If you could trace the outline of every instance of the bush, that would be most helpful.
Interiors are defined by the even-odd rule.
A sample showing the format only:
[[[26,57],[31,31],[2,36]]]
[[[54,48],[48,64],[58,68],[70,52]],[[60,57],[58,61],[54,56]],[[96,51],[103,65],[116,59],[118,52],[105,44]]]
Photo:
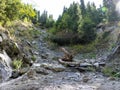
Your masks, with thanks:
[[[36,61],[36,56],[34,55],[31,57],[32,61]]]
[[[54,28],[51,28],[47,31],[51,34],[56,34],[57,30],[53,27]]]
[[[7,27],[13,26],[12,25],[13,23],[11,21],[7,21],[4,26]]]
[[[111,67],[104,67],[102,71],[104,75],[113,77],[118,78],[120,78],[120,72],[118,71],[113,70],[113,68]]]
[[[95,24],[89,17],[85,17],[81,22],[79,26],[78,31],[81,35],[82,33],[83,38],[82,36],[82,42],[85,43],[89,43],[95,40],[96,38],[96,33],[95,29],[96,25]]]
[[[21,59],[20,60],[16,60],[16,58],[12,63],[13,66],[15,70],[19,70],[22,66],[23,63]]]
[[[105,67],[102,72],[106,75],[109,76],[117,78],[120,78],[120,72],[117,72],[112,69],[113,68]]]
[[[102,72],[106,75],[108,76],[112,76],[113,71],[111,70],[113,69],[109,68],[105,67]]]
[[[77,33],[70,32],[66,32],[62,31],[57,33],[55,34],[57,35],[51,35],[50,38],[51,41],[58,44],[59,45],[64,45],[77,44],[82,42],[81,39]]]
[[[118,72],[114,74],[113,77],[120,78],[120,72]]]

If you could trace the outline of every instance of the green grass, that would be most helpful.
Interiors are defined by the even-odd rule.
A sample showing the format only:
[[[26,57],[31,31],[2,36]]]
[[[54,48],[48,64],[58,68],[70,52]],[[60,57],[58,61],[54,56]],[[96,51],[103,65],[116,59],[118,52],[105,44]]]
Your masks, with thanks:
[[[117,72],[112,69],[113,68],[108,67],[104,67],[102,71],[104,75],[116,78],[120,78],[120,72]]]
[[[82,45],[80,44],[76,45],[72,45],[71,48],[72,49],[77,53],[79,52],[80,53],[88,53],[92,52],[96,50],[95,44],[93,43],[89,43],[91,44]],[[93,55],[92,54],[92,56],[93,56]],[[94,56],[95,56],[95,55],[94,54]]]
[[[113,72],[111,68],[106,67],[101,71],[107,76],[112,76],[112,72]]]
[[[59,31],[54,28],[50,28],[48,31],[48,33],[53,34],[54,34]]]
[[[118,72],[114,74],[113,77],[120,78],[120,72]]]
[[[12,63],[13,67],[15,70],[19,70],[22,66],[23,63],[21,59],[19,60],[15,59]]]

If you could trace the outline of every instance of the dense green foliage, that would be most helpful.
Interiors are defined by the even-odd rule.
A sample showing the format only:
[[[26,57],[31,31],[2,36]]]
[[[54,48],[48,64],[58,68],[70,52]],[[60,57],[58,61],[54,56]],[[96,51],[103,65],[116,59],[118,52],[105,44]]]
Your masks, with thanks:
[[[0,11],[0,23],[4,26],[7,22],[15,20],[22,20],[26,19],[27,20],[32,21],[32,20],[36,15],[35,11],[34,10],[31,5],[27,5],[22,3],[21,0],[0,0],[0,8],[1,6]]]
[[[118,18],[117,14],[115,10],[115,6],[112,0],[103,0],[103,6],[101,6],[98,8],[97,9],[94,3],[92,3],[88,2],[86,6],[84,3],[84,0],[80,0],[80,4],[78,3],[73,2],[70,6],[69,8],[64,7],[62,15],[60,16],[54,25],[55,26],[51,29],[50,30],[51,33],[53,33],[50,38],[51,38],[52,41],[61,45],[72,44],[85,44],[93,42],[96,38],[96,28],[99,23],[104,23],[111,22],[117,20],[118,20]]]
[[[35,9],[30,5],[22,3],[21,0],[0,0],[0,24],[4,26],[7,22],[10,22],[16,20],[30,21],[37,25],[41,26],[43,28],[45,27],[51,29],[48,31],[52,34],[50,38],[52,41],[57,43],[61,45],[70,44],[85,44],[93,42],[96,38],[96,26],[100,23],[112,22],[113,21],[119,20],[119,18],[115,10],[115,5],[113,1],[114,0],[103,0],[103,6],[101,6],[98,8],[97,9],[94,3],[92,3],[88,2],[86,6],[84,3],[84,0],[80,0],[80,4],[78,3],[73,2],[68,8],[64,7],[63,10],[63,12],[55,22],[52,15],[48,15],[47,11],[45,11],[42,13],[41,13]]]
[[[116,21],[118,18],[117,13],[115,9],[115,7],[116,9],[115,4],[113,0],[103,0],[103,6],[107,8],[106,13],[105,11],[106,16],[106,20],[109,22],[112,21]]]
[[[53,15],[49,15],[49,17],[47,11],[44,11],[40,16],[40,12],[38,10],[37,15],[37,20],[36,24],[37,22],[40,26],[48,28],[53,27],[54,24]]]
[[[83,0],[81,0],[81,4],[82,4],[84,5],[80,5],[77,3],[73,2],[73,4],[71,4],[69,8],[64,8],[62,16],[60,16],[56,22],[55,26],[53,27],[54,31],[53,29],[54,36],[51,37],[51,40],[61,45],[62,42],[62,45],[67,44],[75,44],[79,43],[83,44],[88,43],[94,40],[95,40],[96,35],[94,27],[99,23],[98,18],[100,16],[97,16],[94,14],[98,13],[98,12],[94,4],[90,5],[92,4],[89,3],[86,8]],[[94,18],[93,15],[95,16]]]

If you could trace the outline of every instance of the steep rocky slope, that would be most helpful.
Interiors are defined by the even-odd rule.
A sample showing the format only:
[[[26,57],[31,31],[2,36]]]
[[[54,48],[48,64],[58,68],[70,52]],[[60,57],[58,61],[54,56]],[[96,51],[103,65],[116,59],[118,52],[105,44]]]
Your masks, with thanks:
[[[20,75],[25,74],[23,73],[27,72],[27,69],[29,69],[35,59],[34,52],[35,54],[35,48],[33,47],[37,47],[36,45],[32,44],[33,39],[38,37],[39,36],[36,36],[40,34],[38,30],[38,33],[37,30],[32,24],[28,23],[24,23],[20,21],[15,21],[17,22],[13,22],[12,25],[8,26],[9,27],[3,28],[1,25],[0,30],[0,59],[1,57],[0,66],[0,71],[2,72],[0,72],[2,76],[1,77],[2,81],[8,80],[10,77],[14,78],[19,76]]]
[[[105,26],[104,25],[104,29],[99,28],[101,29],[98,30],[102,29],[100,30],[102,31],[97,34],[101,35],[103,40],[101,41],[106,41],[102,43],[106,46],[107,46],[109,54],[108,55],[106,59],[106,63],[105,72],[107,72],[109,76],[110,75],[116,76],[118,77],[120,76],[119,71],[120,73],[120,58],[119,60],[120,56],[120,29],[119,31],[120,25],[119,25],[120,23],[119,22],[113,23],[112,23]]]
[[[17,43],[20,49],[20,53],[21,52],[27,56],[27,59],[24,60],[30,60],[30,61],[26,67],[22,67],[25,69],[21,69],[24,71],[25,70],[24,74],[22,76],[16,75],[20,77],[13,79],[11,79],[9,80],[0,84],[0,90],[107,90],[105,89],[114,90],[119,90],[120,86],[118,85],[120,84],[119,80],[113,80],[114,78],[104,76],[104,74],[99,71],[101,70],[98,69],[94,70],[95,69],[89,68],[92,69],[91,71],[85,70],[87,71],[83,72],[77,67],[67,67],[63,65],[58,62],[58,58],[59,58],[64,55],[58,50],[51,50],[48,44],[48,43],[45,42],[44,37],[48,36],[47,35],[46,30],[42,30],[39,28],[32,27],[31,24],[27,24],[18,22],[18,25],[16,22],[17,28],[17,30],[16,30],[16,26],[9,27],[9,29],[15,28],[16,31],[13,30],[10,34],[14,33],[16,40],[14,38],[14,42]],[[100,58],[95,58],[97,59],[83,59],[82,62],[98,62],[102,59]],[[117,25],[115,28],[117,28],[116,30],[112,29],[113,31],[107,36],[112,35],[113,35],[117,38],[116,39],[112,39],[113,41],[115,40],[115,45],[117,41],[118,43],[118,36],[114,33],[115,34],[111,34],[119,29]],[[110,59],[115,56],[111,53],[107,58],[108,59],[104,58],[103,60],[106,60],[107,64],[108,67],[110,63],[112,66],[111,62],[108,62],[107,63],[107,59],[110,60]],[[29,65],[33,57],[32,56],[36,57],[36,61],[33,62],[31,68]],[[116,53],[118,49],[114,49]],[[11,57],[11,60],[14,59],[14,57]],[[26,69],[27,67],[29,68],[26,72]],[[77,56],[76,56],[78,60],[79,60],[79,57],[77,57],[78,55]],[[38,31],[39,29],[40,33],[38,33],[37,29]],[[13,40],[13,37],[11,37],[11,40]],[[37,31],[37,35],[35,32]],[[10,50],[13,51],[13,50],[14,49]],[[116,54],[115,54],[115,55],[119,56]],[[27,31],[28,30],[29,30],[31,31]],[[28,34],[31,33],[33,34]],[[118,45],[114,46],[115,47]]]

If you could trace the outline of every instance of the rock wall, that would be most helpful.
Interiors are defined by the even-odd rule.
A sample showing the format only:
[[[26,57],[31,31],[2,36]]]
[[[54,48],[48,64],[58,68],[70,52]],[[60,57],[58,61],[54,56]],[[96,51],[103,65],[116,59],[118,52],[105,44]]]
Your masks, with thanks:
[[[30,40],[29,41],[29,36],[27,40],[27,35],[29,35],[32,39],[33,37],[32,38],[33,34],[32,36],[33,32],[34,34],[33,29],[35,29],[35,27],[31,24],[27,23],[27,24],[20,21],[16,22],[14,22],[14,24],[8,27],[4,28],[1,25],[0,28],[0,75],[1,81],[5,81],[9,79],[11,77],[15,77],[12,75],[14,71],[15,72],[16,72],[15,67],[14,69],[13,62],[16,60],[22,60],[22,68],[27,68],[31,66],[33,61],[32,59],[31,59],[33,55],[33,50],[32,52],[33,47]],[[19,35],[21,32],[22,36],[18,35],[19,32]],[[17,70],[17,74],[18,73],[21,71]],[[22,73],[23,74],[28,71],[24,71],[26,72]],[[32,33],[29,32],[31,31]]]
[[[104,68],[110,69],[110,71],[114,73],[119,72],[120,72],[120,32],[119,28],[120,28],[119,22],[114,25],[109,26],[109,28],[106,27],[106,29],[110,30],[108,31],[112,30],[111,31],[109,35],[109,40],[108,44],[109,42],[109,48],[110,46],[109,51],[109,55],[107,56],[106,63],[106,67]]]

